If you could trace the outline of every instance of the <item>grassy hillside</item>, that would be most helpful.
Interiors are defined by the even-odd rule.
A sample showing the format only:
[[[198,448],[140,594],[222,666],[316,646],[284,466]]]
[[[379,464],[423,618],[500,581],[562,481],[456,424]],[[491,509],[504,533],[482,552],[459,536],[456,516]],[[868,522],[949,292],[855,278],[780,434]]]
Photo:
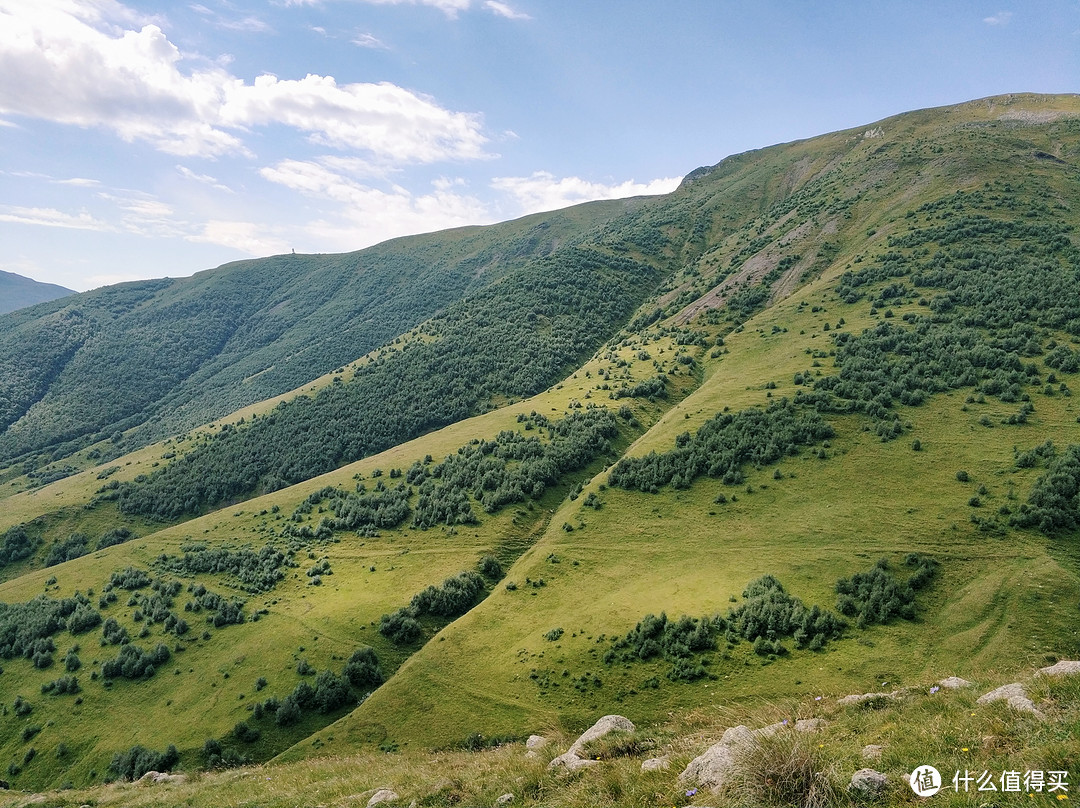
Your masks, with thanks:
[[[691,173],[677,192],[581,233],[573,247],[522,266],[310,389],[29,491],[12,471],[0,526],[10,558],[0,596],[0,654],[7,713],[0,719],[0,757],[17,789],[87,785],[167,763],[188,770],[276,759],[256,776],[289,777],[298,760],[331,778],[338,763],[311,760],[355,755],[381,777],[431,805],[493,797],[508,777],[525,783],[528,804],[647,804],[681,799],[673,770],[644,780],[627,765],[563,782],[511,761],[504,750],[466,759],[458,751],[543,733],[571,736],[605,713],[624,713],[679,757],[741,716],[794,715],[848,693],[921,687],[952,674],[995,685],[1055,659],[1080,655],[1079,451],[1080,283],[1076,173],[1080,152],[1080,104],[1075,97],[1016,96],[903,115],[867,127],[749,153]],[[907,767],[902,716],[871,721],[845,712],[834,717],[838,760],[855,761],[855,739],[891,738],[890,775]],[[1067,754],[1046,733],[1067,732],[1076,695],[1067,689],[1044,694],[1062,705],[1056,730],[1013,729],[1011,755]],[[373,774],[329,789],[324,799],[336,804],[377,785]],[[287,803],[290,791],[246,789],[231,804]],[[233,782],[227,774],[183,792],[193,804]],[[46,558],[76,547],[74,531],[86,533],[82,556],[44,569]],[[456,767],[476,780],[440,791],[433,783]],[[135,535],[97,550],[110,527],[123,524]],[[154,754],[121,755],[139,744]]]
[[[138,282],[106,287],[0,318],[0,461],[29,457],[36,466],[101,438],[140,427],[124,439],[129,448],[212,420],[247,404],[281,394],[353,360],[424,321],[448,305],[578,241],[582,232],[624,215],[635,203],[619,201],[579,206],[565,213],[539,215],[487,228],[469,228],[391,241],[356,253],[340,255],[288,255],[238,262],[182,279]]]

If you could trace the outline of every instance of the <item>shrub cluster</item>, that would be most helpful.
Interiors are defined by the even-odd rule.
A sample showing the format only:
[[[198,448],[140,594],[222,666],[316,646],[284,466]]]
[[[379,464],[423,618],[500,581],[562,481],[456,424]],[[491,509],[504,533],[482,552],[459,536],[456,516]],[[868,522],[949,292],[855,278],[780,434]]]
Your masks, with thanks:
[[[1044,457],[1050,457],[1046,473],[1035,481],[1026,503],[1021,504],[1019,511],[1010,518],[1010,523],[1019,527],[1034,527],[1049,535],[1055,535],[1068,531],[1075,531],[1080,524],[1080,445],[1070,445],[1056,457],[1052,445],[1047,445],[1040,454]]]
[[[228,547],[208,547],[199,542],[182,546],[184,554],[180,556],[161,555],[157,560],[157,567],[162,570],[185,576],[204,574],[228,575],[234,578],[246,592],[259,593],[271,590],[285,575],[283,569],[288,563],[286,555],[271,544],[266,545],[257,551],[246,549],[232,549]]]
[[[464,571],[444,580],[440,586],[429,586],[414,596],[409,605],[390,614],[385,614],[380,618],[379,632],[395,643],[405,645],[413,643],[420,638],[422,631],[418,618],[425,616],[445,618],[455,618],[469,611],[485,591],[485,581],[477,572]]]
[[[159,667],[170,659],[171,653],[168,647],[160,643],[148,651],[138,646],[129,643],[121,646],[118,656],[102,664],[102,674],[106,679],[123,678],[134,680],[151,677]]]
[[[808,608],[802,602],[785,591],[781,583],[773,575],[765,575],[749,584],[743,593],[744,603],[730,611],[728,618],[728,639],[738,637],[754,643],[754,651],[762,655],[787,653],[780,640],[790,636],[798,649],[820,650],[827,641],[839,636],[847,625],[843,620],[816,605]]]
[[[149,771],[167,772],[174,768],[179,761],[179,753],[175,746],[170,744],[164,752],[159,753],[148,749],[140,745],[136,745],[124,752],[115,754],[108,768],[108,775],[113,779],[121,779],[129,781],[137,780]]]
[[[686,488],[698,477],[705,474],[720,479],[726,484],[739,484],[744,480],[741,468],[744,464],[769,465],[788,455],[796,454],[799,448],[834,436],[834,429],[815,412],[798,408],[786,399],[765,409],[751,408],[734,414],[722,413],[709,420],[693,435],[686,432],[676,438],[676,448],[662,454],[652,452],[645,456],[622,458],[612,471],[608,479],[613,486],[655,493],[662,486],[669,484],[676,488]]]
[[[873,624],[885,624],[895,617],[911,620],[915,618],[915,593],[926,586],[936,575],[939,565],[935,560],[915,553],[910,553],[905,558],[905,564],[913,573],[904,581],[898,580],[891,572],[888,560],[883,558],[869,571],[838,580],[836,584],[836,590],[838,594],[837,609],[840,613],[856,619],[856,624],[860,629]]]

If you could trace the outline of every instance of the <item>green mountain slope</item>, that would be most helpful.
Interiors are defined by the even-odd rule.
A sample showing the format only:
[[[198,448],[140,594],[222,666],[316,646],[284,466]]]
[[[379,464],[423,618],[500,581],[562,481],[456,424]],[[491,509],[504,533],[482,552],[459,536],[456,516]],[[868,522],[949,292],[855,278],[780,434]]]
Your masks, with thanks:
[[[184,279],[137,282],[100,289],[0,319],[0,461],[46,450],[63,454],[117,432],[139,428],[126,439],[131,447],[201,424],[251,403],[281,394],[351,361],[413,327],[460,298],[490,286],[507,274],[571,245],[582,231],[624,214],[633,201],[580,206],[569,213],[535,216],[488,228],[472,228],[397,240],[347,255],[289,255],[239,262]]]
[[[1072,394],[1080,371],[1080,252],[1076,243],[1080,101],[1071,97],[1016,96],[902,115],[865,128],[757,151],[690,174],[680,190],[585,231],[571,248],[510,272],[293,403],[149,447],[37,489],[6,495],[0,525],[9,579],[0,584],[0,675],[9,712],[0,722],[0,755],[16,788],[90,784],[170,763],[169,743],[183,768],[383,751],[408,768],[434,748],[475,747],[545,729],[571,733],[614,711],[649,729],[718,709],[781,702],[812,707],[820,697],[921,685],[953,673],[988,682],[1080,651],[1080,554],[1076,540],[1080,412]],[[42,570],[48,556],[81,549],[84,554]],[[104,541],[118,524],[133,525],[136,537]],[[674,795],[674,770],[652,792]],[[364,431],[402,421],[401,432]],[[122,756],[136,744],[158,753]],[[221,473],[248,464],[248,478]]]
[[[75,293],[71,290],[58,285],[39,282],[14,273],[0,271],[0,315],[40,303],[46,302]]]

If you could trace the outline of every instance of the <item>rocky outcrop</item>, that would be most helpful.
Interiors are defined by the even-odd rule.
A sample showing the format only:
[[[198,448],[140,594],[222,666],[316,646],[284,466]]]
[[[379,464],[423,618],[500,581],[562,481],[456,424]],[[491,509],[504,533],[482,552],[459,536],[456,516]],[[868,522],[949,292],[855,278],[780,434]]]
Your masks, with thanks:
[[[998,701],[1005,700],[1013,709],[1034,714],[1041,717],[1041,714],[1027,695],[1022,683],[1011,683],[1002,686],[978,698],[977,704],[986,704]]]
[[[868,744],[861,749],[861,754],[864,759],[871,760],[878,760],[881,758],[884,748],[882,745],[872,744]]]
[[[549,768],[556,768],[563,767],[571,771],[598,764],[598,761],[586,759],[582,757],[585,745],[610,733],[616,731],[633,732],[636,726],[627,718],[617,715],[607,715],[600,719],[577,739],[566,752],[550,761]]]
[[[745,726],[741,725],[727,729],[719,742],[691,761],[679,777],[680,782],[696,784],[701,787],[717,790],[721,788],[737,767],[737,758],[745,750],[751,747],[755,740],[755,733]]]
[[[1037,675],[1050,676],[1054,677],[1077,674],[1080,674],[1080,661],[1072,660],[1062,660],[1051,666],[1042,668],[1037,673]]]

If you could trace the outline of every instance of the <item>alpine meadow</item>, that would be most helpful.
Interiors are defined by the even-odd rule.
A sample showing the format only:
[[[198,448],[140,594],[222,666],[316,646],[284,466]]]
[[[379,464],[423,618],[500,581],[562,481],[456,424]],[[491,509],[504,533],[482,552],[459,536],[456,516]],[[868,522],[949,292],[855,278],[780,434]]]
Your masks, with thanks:
[[[1080,789],[1080,673],[1080,591],[1080,95],[1008,95],[902,114],[854,129],[747,152],[689,172],[672,194],[584,204],[499,224],[404,237],[350,254],[284,255],[227,264],[186,278],[128,282],[0,314],[0,771],[0,805],[95,806],[675,806],[921,805],[909,781],[918,765],[936,765],[945,781],[935,805],[983,805],[949,781],[953,771],[1001,775],[991,805],[1049,804]],[[1005,788],[1005,773],[1038,771],[1060,786]]]

